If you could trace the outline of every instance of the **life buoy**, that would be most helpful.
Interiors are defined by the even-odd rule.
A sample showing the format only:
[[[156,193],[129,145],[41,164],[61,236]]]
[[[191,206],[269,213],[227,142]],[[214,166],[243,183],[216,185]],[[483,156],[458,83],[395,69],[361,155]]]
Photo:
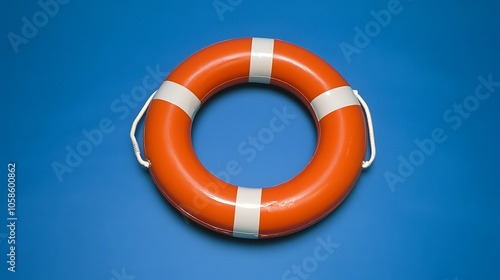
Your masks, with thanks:
[[[367,143],[366,124],[362,108],[352,89],[342,76],[324,60],[307,50],[293,44],[278,40],[261,38],[243,38],[220,42],[205,48],[185,60],[172,71],[158,89],[151,102],[146,116],[144,132],[144,149],[152,178],[161,192],[171,204],[189,218],[208,228],[232,236],[246,238],[266,238],[286,235],[307,227],[323,218],[339,205],[349,193],[361,172]],[[191,135],[192,120],[200,106],[215,93],[229,86],[251,82],[277,85],[293,93],[308,107],[316,122],[318,135],[316,149],[308,165],[291,180],[269,188],[247,188],[226,183],[209,172],[198,159],[192,146]]]

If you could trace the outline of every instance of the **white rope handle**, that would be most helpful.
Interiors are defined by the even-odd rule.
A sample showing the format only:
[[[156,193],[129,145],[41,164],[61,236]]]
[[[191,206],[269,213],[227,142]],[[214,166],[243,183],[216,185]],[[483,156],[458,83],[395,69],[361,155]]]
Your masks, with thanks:
[[[367,104],[359,94],[357,90],[353,90],[354,93],[360,102],[364,110],[366,117],[368,128],[370,147],[371,153],[370,157],[367,161],[363,161],[362,163],[362,167],[366,169],[367,168],[372,164],[375,158],[376,154],[376,148],[375,141],[374,132],[371,114],[369,108]]]
[[[157,91],[154,91],[145,103],[139,112],[132,124],[130,132],[130,136],[135,154],[138,162],[142,165],[148,168],[150,167],[151,163],[149,160],[145,160],[142,158],[140,148],[137,140],[135,136],[136,129],[139,122],[142,118],[150,103],[153,97]]]

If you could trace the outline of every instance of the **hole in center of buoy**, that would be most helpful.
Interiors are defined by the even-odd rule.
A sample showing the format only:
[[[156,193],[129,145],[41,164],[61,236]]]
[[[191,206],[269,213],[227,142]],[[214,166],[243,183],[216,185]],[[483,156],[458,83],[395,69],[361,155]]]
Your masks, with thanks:
[[[271,187],[290,180],[304,169],[310,160],[316,148],[317,136],[316,125],[313,117],[306,106],[294,95],[283,89],[272,85],[250,84],[243,84],[230,87],[216,94],[201,106],[194,119],[192,129],[192,140],[195,151],[199,159],[205,168],[220,179],[234,185],[242,187],[261,188]]]

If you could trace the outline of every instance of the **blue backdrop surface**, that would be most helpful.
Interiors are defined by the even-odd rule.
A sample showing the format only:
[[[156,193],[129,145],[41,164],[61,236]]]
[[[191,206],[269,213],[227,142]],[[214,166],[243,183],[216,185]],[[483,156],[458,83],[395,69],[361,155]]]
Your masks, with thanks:
[[[115,280],[180,279],[500,279],[500,194],[498,179],[499,140],[500,70],[499,4],[494,1],[443,1],[399,0],[345,1],[268,1],[254,0],[178,1],[98,1],[43,0],[4,2],[1,14],[1,52],[0,155],[0,279],[111,279]],[[367,101],[372,111],[378,150],[376,162],[363,173],[349,197],[330,215],[312,227],[287,237],[268,240],[242,240],[215,234],[183,218],[158,192],[148,172],[136,162],[128,135],[131,123],[145,101],[170,71],[197,50],[219,41],[238,37],[265,37],[282,39],[311,50],[336,68]],[[237,161],[242,171],[224,179],[241,186],[268,187],[290,179],[304,168],[314,152],[316,139],[314,123],[306,108],[289,94],[278,88],[248,85],[226,89],[198,111],[193,128],[193,144],[202,163],[213,173],[221,175],[229,161]],[[251,158],[237,149],[267,126],[276,110],[286,110],[295,117]]]

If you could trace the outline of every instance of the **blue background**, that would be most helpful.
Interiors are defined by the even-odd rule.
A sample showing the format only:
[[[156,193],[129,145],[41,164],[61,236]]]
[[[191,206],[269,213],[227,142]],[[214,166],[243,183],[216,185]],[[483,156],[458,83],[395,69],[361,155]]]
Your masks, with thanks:
[[[382,25],[373,23],[374,15],[394,1],[231,1],[221,0],[227,10],[218,12],[212,1],[73,1],[59,5],[44,20],[42,7],[34,1],[9,1],[2,4],[0,49],[1,57],[0,149],[3,183],[0,193],[0,279],[319,279],[500,279],[500,211],[498,180],[500,87],[496,86],[485,100],[473,99],[479,76],[500,82],[499,5],[494,1],[443,1],[401,0],[397,11]],[[159,194],[147,171],[135,161],[128,135],[131,123],[147,96],[138,94],[144,78],[156,68],[165,75],[198,49],[225,39],[257,36],[283,39],[309,49],[333,65],[369,103],[373,116],[379,156],[370,169],[364,171],[352,193],[338,209],[315,226],[284,238],[253,241],[225,237],[187,221]],[[236,160],[243,170],[229,181],[243,186],[266,187],[290,179],[306,165],[315,148],[315,128],[307,110],[289,94],[273,87],[243,86],[228,89],[204,106],[196,117],[192,141],[203,164],[214,173],[223,170],[228,161]],[[237,146],[267,126],[274,108],[284,108],[296,116],[251,162],[238,152]],[[16,273],[7,272],[7,255],[7,163],[16,162],[17,183]],[[54,161],[65,165],[68,149],[75,149],[87,139],[83,132],[97,129],[103,120],[111,127],[59,179],[53,168]],[[24,17],[41,25],[18,45],[10,43],[9,32],[23,36]],[[326,260],[316,260],[314,253],[322,238],[337,244]],[[445,134],[426,155],[414,142],[431,138],[435,128]],[[356,27],[366,30],[371,34],[365,42],[355,41]],[[347,57],[340,48],[343,42],[358,49]],[[454,112],[454,104],[464,104],[471,110],[462,115]],[[402,161],[414,161],[413,169],[398,171]],[[127,105],[120,99],[135,92],[136,100]],[[302,274],[292,274],[293,266],[300,267]],[[388,181],[386,176],[400,176],[398,181]],[[148,82],[158,86],[159,77]]]

